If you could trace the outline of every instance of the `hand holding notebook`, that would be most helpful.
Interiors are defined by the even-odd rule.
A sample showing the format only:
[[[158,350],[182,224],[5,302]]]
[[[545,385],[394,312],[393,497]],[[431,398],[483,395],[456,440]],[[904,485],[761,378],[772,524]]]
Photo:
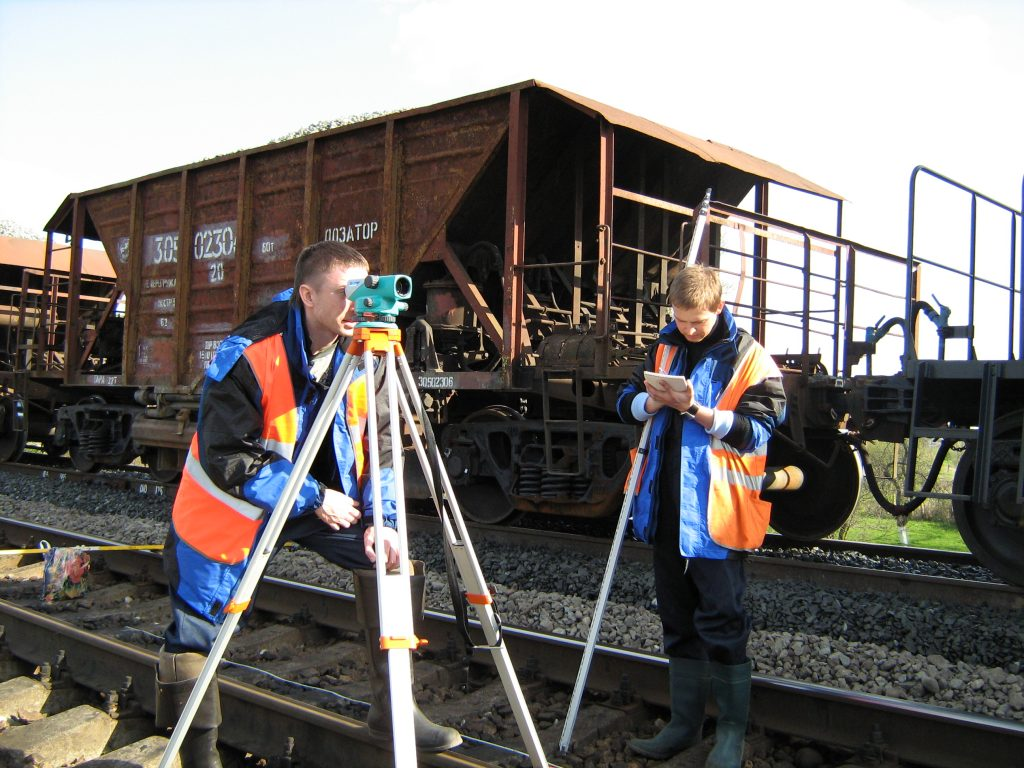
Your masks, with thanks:
[[[646,371],[644,373],[645,380],[655,388],[662,391],[673,390],[677,392],[682,392],[686,390],[687,380],[685,376],[664,374]]]

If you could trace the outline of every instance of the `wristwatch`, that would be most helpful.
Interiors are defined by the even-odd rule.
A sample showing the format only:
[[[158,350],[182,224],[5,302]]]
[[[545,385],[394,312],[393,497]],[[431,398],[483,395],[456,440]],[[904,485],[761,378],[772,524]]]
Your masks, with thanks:
[[[699,406],[694,401],[690,407],[680,413],[684,415],[694,418],[698,415],[699,410]]]

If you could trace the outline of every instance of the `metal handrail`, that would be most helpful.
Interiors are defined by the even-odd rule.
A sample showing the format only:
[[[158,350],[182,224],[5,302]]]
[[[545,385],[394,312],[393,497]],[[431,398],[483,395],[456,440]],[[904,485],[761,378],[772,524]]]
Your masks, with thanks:
[[[920,164],[914,168],[911,174],[909,186],[908,227],[906,261],[906,317],[910,318],[912,314],[914,270],[917,265],[928,264],[946,272],[966,278],[968,283],[967,327],[973,328],[975,323],[976,288],[979,283],[1008,293],[1009,307],[1007,322],[1007,355],[1013,359],[1013,326],[1015,310],[1020,315],[1020,289],[1015,285],[1018,273],[1017,220],[1024,210],[1024,182],[1022,182],[1022,208],[1018,210],[970,187]],[[917,182],[919,174],[924,174],[936,180],[970,195],[971,205],[969,264],[967,272],[931,259],[915,256],[915,241],[917,218]],[[978,201],[982,201],[1010,214],[1010,260],[1008,286],[976,275]],[[912,333],[906,333],[904,340],[904,354],[906,359],[916,358],[915,339]],[[1018,317],[1020,328],[1018,334],[1018,359],[1024,359],[1024,317]],[[976,354],[973,343],[968,343],[968,360],[976,360]]]
[[[866,330],[867,326],[853,323],[854,287],[857,295],[873,294],[893,303],[893,310],[902,303],[903,295],[880,288],[847,284],[855,257],[872,257],[896,265],[903,265],[904,257],[866,246],[842,236],[811,229],[759,213],[712,201],[709,220],[754,238],[752,250],[757,251],[757,243],[763,240],[775,241],[803,252],[792,259],[762,258],[765,266],[797,273],[795,280],[749,276],[744,268],[739,270],[724,264],[719,265],[723,272],[743,281],[749,279],[784,290],[796,290],[803,298],[788,308],[776,308],[770,313],[776,319],[768,319],[760,326],[755,318],[768,318],[768,307],[750,306],[749,318],[763,335],[767,327],[785,332],[797,331],[800,335],[799,345],[805,357],[810,357],[812,340],[823,338],[835,339],[830,362],[835,373],[846,376],[850,374],[849,350],[853,341],[852,335],[857,329]],[[616,200],[639,206],[653,206],[671,214],[682,214],[674,205],[659,205],[655,199],[645,195],[619,194]],[[757,257],[746,245],[738,249],[714,240],[709,246],[713,253],[732,255],[743,262]],[[615,241],[612,248],[640,256],[675,261],[678,250],[671,257]],[[660,302],[637,297],[634,302],[638,307],[661,306]],[[802,318],[794,322],[788,322],[782,318]],[[842,231],[841,219],[837,224],[837,231]]]

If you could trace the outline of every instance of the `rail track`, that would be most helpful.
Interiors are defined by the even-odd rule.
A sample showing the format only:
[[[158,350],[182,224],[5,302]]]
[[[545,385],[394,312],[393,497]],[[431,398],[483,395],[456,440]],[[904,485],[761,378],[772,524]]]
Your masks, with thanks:
[[[857,591],[893,592],[922,599],[956,602],[967,604],[985,603],[1014,610],[1024,608],[1024,589],[1003,582],[894,572],[879,564],[872,568],[823,563],[811,558],[791,557],[782,552],[775,555],[752,555],[747,558],[747,573],[751,578],[805,581],[827,587]],[[530,529],[470,524],[473,541],[487,541],[526,546],[544,545],[606,557],[609,549],[609,541],[603,538]],[[978,563],[970,554],[964,553],[872,545],[858,542],[838,542],[837,549],[880,557],[895,557],[903,560],[948,562],[963,566],[973,566]],[[651,547],[637,542],[623,542],[620,560],[649,563],[652,557]],[[433,532],[438,530],[436,520],[424,517],[410,518],[410,528]],[[780,537],[773,543],[778,547],[784,546],[785,540]],[[831,542],[822,542],[821,549],[829,550]],[[804,542],[800,548],[809,549]]]
[[[155,480],[145,468],[132,469],[127,468],[85,472],[75,469],[68,459],[50,457],[43,453],[33,453],[24,457],[32,461],[4,462],[0,468],[5,472],[43,478],[60,483],[77,483],[102,486],[117,489],[128,490],[142,495],[172,498],[177,488],[177,482]]]
[[[224,670],[220,676],[229,678],[223,743],[244,753],[282,759],[288,748],[307,765],[319,765],[310,744],[322,755],[359,754],[359,765],[389,765],[389,754],[367,739],[358,717],[368,689],[361,677],[353,598],[347,593],[267,577],[257,598],[258,616],[232,646],[231,661],[246,664],[242,672]],[[0,617],[9,651],[32,664],[52,663],[62,650],[69,675],[99,692],[120,691],[130,676],[139,708],[148,712],[152,699],[152,671],[159,634],[166,619],[159,556],[146,552],[128,551],[97,554],[103,583],[82,602],[38,608],[38,566],[21,560],[4,576]],[[915,765],[964,766],[980,753],[990,757],[989,764],[1012,765],[1024,743],[1024,725],[950,710],[763,676],[755,677],[751,719],[768,732],[825,744],[822,749],[893,756]],[[667,707],[665,659],[619,648],[599,647],[588,684],[590,694],[576,730],[573,752],[560,757],[556,749],[567,698],[583,648],[578,640],[508,627],[504,638],[519,666],[549,760],[563,765],[598,765],[608,742],[621,743],[651,716],[649,709]],[[436,758],[441,765],[529,764],[514,754],[516,738],[502,716],[503,691],[477,659],[467,660],[452,615],[428,610],[427,633],[434,651],[417,665],[417,681],[426,682],[433,700],[423,708],[473,739],[464,750]],[[0,531],[8,542],[19,547],[45,537],[55,546],[103,546],[111,542],[4,519]],[[253,668],[275,675],[270,679]]]

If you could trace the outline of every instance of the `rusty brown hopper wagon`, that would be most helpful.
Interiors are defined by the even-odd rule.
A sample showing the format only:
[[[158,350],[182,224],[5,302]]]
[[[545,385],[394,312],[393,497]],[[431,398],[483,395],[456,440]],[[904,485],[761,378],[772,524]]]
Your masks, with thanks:
[[[176,475],[192,432],[203,372],[217,345],[237,322],[291,284],[294,258],[304,244],[326,239],[346,241],[365,254],[376,272],[410,274],[416,283],[412,309],[400,321],[406,331],[406,349],[449,455],[449,470],[461,489],[469,516],[497,521],[523,510],[602,516],[617,504],[633,430],[617,422],[614,395],[658,327],[668,275],[685,245],[693,208],[710,187],[721,204],[738,205],[753,189],[762,208],[771,182],[833,200],[834,194],[784,169],[726,146],[702,140],[543,83],[530,81],[440,104],[389,115],[68,196],[45,228],[71,239],[74,294],[83,238],[101,240],[114,265],[119,290],[104,304],[89,304],[90,325],[75,299],[56,309],[52,325],[29,333],[8,377],[11,409],[28,402],[24,434],[58,453],[67,449],[78,468],[124,463],[139,455],[161,479]],[[102,339],[119,306],[125,308],[123,359],[99,372],[95,340]],[[8,460],[24,443],[9,439]],[[52,354],[55,340],[64,346],[56,363]]]
[[[56,452],[68,450],[80,469],[143,458],[160,478],[175,475],[194,427],[197,394],[212,352],[234,325],[291,283],[294,258],[304,244],[324,239],[342,240],[361,250],[380,273],[408,273],[415,281],[414,305],[401,323],[424,397],[437,422],[469,516],[497,521],[523,510],[597,516],[617,505],[633,431],[614,417],[614,395],[661,323],[667,277],[686,246],[693,208],[709,188],[721,205],[738,205],[750,192],[763,213],[770,182],[835,201],[833,193],[769,162],[683,133],[540,82],[531,81],[424,108],[401,112],[68,196],[46,227],[70,238],[76,281],[83,238],[100,240],[111,256],[122,296],[90,307],[90,326],[74,298],[57,309],[52,325],[29,334],[9,378],[11,407],[28,401],[26,434]],[[99,372],[95,340],[103,338],[120,299],[125,309],[123,359]],[[65,345],[55,366],[52,353],[55,339]],[[23,444],[12,440],[7,459]]]

